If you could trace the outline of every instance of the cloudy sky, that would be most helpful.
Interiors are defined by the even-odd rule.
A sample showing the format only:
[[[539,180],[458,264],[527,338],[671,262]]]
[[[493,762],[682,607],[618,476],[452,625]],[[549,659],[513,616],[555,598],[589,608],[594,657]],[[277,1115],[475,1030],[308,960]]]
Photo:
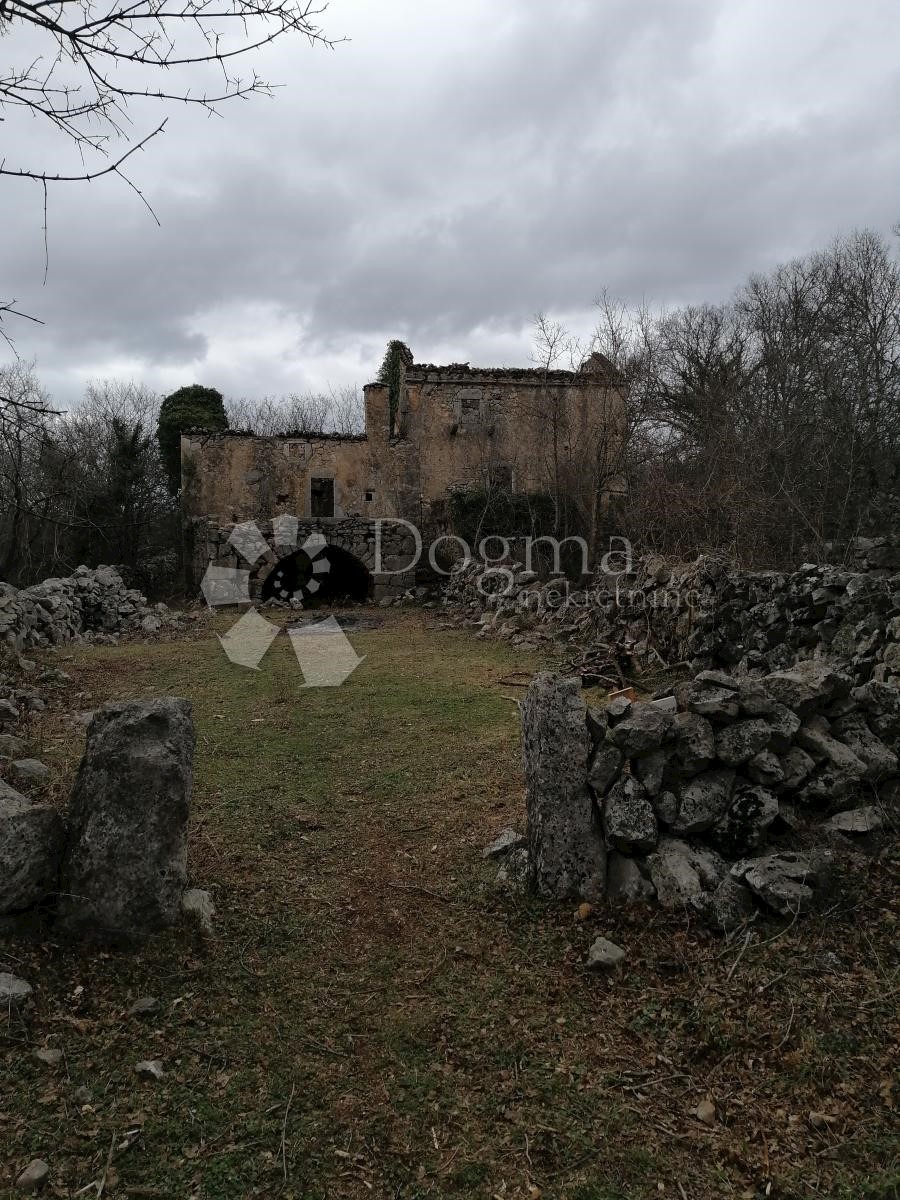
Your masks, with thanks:
[[[237,397],[282,394],[372,378],[388,337],[404,337],[419,360],[527,365],[532,314],[545,309],[578,330],[590,328],[592,301],[601,289],[663,305],[725,298],[746,274],[826,243],[834,234],[867,225],[888,233],[900,216],[900,56],[900,8],[894,0],[496,0],[333,0],[321,21],[329,34],[350,39],[332,52],[299,41],[278,43],[257,60],[260,73],[285,85],[274,97],[226,106],[220,119],[172,106],[167,130],[135,161],[130,175],[154,207],[160,226],[120,180],[53,186],[48,199],[49,271],[45,276],[41,193],[36,185],[0,178],[0,296],[43,318],[43,327],[17,328],[17,349],[31,359],[58,402],[72,402],[90,377],[131,377],[163,390],[198,381]],[[54,163],[54,147],[34,126],[7,117],[2,138],[7,165]],[[154,110],[135,110],[135,129],[148,131],[159,119]],[[2,42],[6,58],[20,36],[14,29]]]

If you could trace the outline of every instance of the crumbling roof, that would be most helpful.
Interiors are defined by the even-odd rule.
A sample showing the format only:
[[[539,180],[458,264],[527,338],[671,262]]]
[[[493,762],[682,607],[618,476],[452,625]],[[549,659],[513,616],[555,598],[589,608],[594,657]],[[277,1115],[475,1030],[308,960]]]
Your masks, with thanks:
[[[577,371],[567,370],[546,370],[541,367],[472,367],[468,362],[439,365],[434,364],[414,363],[406,369],[406,378],[416,382],[436,379],[474,383],[481,381],[513,381],[518,380],[536,382],[570,383],[583,373],[604,374],[612,379],[616,376],[615,368],[605,356],[594,352]]]

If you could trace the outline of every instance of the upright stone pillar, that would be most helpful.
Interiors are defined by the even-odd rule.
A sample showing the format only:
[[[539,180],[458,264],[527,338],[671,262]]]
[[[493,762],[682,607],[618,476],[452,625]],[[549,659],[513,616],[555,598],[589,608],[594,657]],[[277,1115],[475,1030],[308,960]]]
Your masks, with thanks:
[[[137,943],[153,932],[176,923],[187,879],[186,850],[195,739],[189,700],[162,698],[104,705],[96,714],[88,729],[86,750],[80,765],[69,807],[69,839],[62,864],[58,924],[62,933],[94,942],[120,944]]]
[[[606,852],[597,808],[587,785],[588,761],[591,748],[580,681],[545,672],[537,675],[529,687],[522,706],[523,750],[526,781],[527,833],[532,882],[539,895],[552,898],[600,901],[605,894]]]

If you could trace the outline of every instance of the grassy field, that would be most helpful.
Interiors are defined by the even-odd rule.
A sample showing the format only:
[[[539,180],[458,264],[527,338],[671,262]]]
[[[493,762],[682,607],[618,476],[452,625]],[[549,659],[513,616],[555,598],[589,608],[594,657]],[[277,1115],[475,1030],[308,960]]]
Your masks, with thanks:
[[[259,674],[229,665],[207,627],[190,640],[59,651],[41,656],[72,673],[82,709],[109,698],[178,693],[193,699],[198,738],[190,861],[193,882],[214,892],[219,914],[214,940],[185,929],[157,938],[138,954],[91,954],[45,941],[0,943],[0,961],[34,984],[36,1004],[27,1019],[3,1018],[0,1064],[0,1189],[35,1155],[51,1163],[53,1196],[357,1198],[558,1197],[580,1200],[811,1198],[886,1200],[898,1194],[898,1098],[896,862],[876,865],[831,913],[792,925],[768,924],[730,943],[652,910],[598,914],[579,924],[570,910],[498,894],[479,850],[506,825],[523,823],[514,672],[534,669],[536,660],[506,646],[439,629],[420,614],[390,614],[381,628],[351,635],[365,662],[342,688],[305,690],[287,638],[278,638]],[[35,728],[61,791],[76,767],[83,737],[54,709]],[[626,968],[614,981],[593,977],[582,968],[586,946],[601,932],[628,949]],[[158,996],[161,1010],[147,1021],[126,1015],[136,997]],[[166,1076],[155,1084],[135,1077],[135,1062],[163,1059]],[[59,1047],[66,1057],[55,1071],[33,1058],[36,1046]],[[693,1111],[707,1097],[716,1105],[715,1125],[701,1124]]]

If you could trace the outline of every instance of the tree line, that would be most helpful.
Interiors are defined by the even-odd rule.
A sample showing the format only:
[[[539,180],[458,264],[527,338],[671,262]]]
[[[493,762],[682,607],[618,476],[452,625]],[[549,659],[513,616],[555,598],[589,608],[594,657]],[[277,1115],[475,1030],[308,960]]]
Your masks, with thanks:
[[[78,564],[119,564],[129,581],[154,597],[174,594],[180,577],[180,434],[188,428],[229,429],[268,435],[339,433],[349,436],[363,431],[362,398],[356,387],[275,398],[227,400],[215,389],[192,384],[164,397],[136,382],[106,381],[88,384],[83,398],[70,411],[60,411],[42,385],[33,366],[16,359],[0,368],[0,579],[21,587],[48,576],[69,574]]]
[[[609,420],[597,423],[590,443],[566,424],[567,414],[548,397],[544,408],[547,492],[539,523],[562,535],[579,533],[600,549],[610,534],[625,534],[638,549],[686,558],[713,551],[750,566],[790,566],[821,553],[825,543],[897,529],[900,516],[900,261],[886,238],[864,230],[749,280],[726,303],[679,307],[670,311],[632,308],[604,293],[597,301],[596,329],[583,343],[547,317],[537,318],[534,361],[546,370],[582,364],[592,352],[605,356],[626,402],[612,405],[604,388],[596,388],[596,402],[608,405]],[[17,585],[105,561],[120,564],[134,583],[156,596],[176,588],[178,580],[180,432],[188,427],[229,428],[269,435],[335,432],[350,436],[364,430],[362,398],[357,388],[263,400],[225,400],[217,390],[193,385],[162,398],[139,383],[94,382],[71,411],[58,412],[33,368],[15,358],[0,370],[0,577]],[[390,347],[380,374],[389,382],[400,342]],[[478,501],[498,508],[491,476]]]
[[[596,327],[585,343],[571,337],[562,326],[542,315],[535,319],[535,363],[547,368],[578,363],[594,350],[607,357],[627,401],[592,445],[578,441],[577,431],[555,427],[560,415],[547,407],[547,476],[562,533],[581,533],[599,545],[611,533],[627,535],[638,550],[688,558],[702,552],[722,553],[743,564],[764,567],[790,566],[823,552],[824,544],[896,529],[900,523],[900,262],[892,245],[876,232],[861,231],[834,241],[829,247],[749,278],[726,303],[683,306],[669,311],[629,306],[604,292],[596,302]]]

